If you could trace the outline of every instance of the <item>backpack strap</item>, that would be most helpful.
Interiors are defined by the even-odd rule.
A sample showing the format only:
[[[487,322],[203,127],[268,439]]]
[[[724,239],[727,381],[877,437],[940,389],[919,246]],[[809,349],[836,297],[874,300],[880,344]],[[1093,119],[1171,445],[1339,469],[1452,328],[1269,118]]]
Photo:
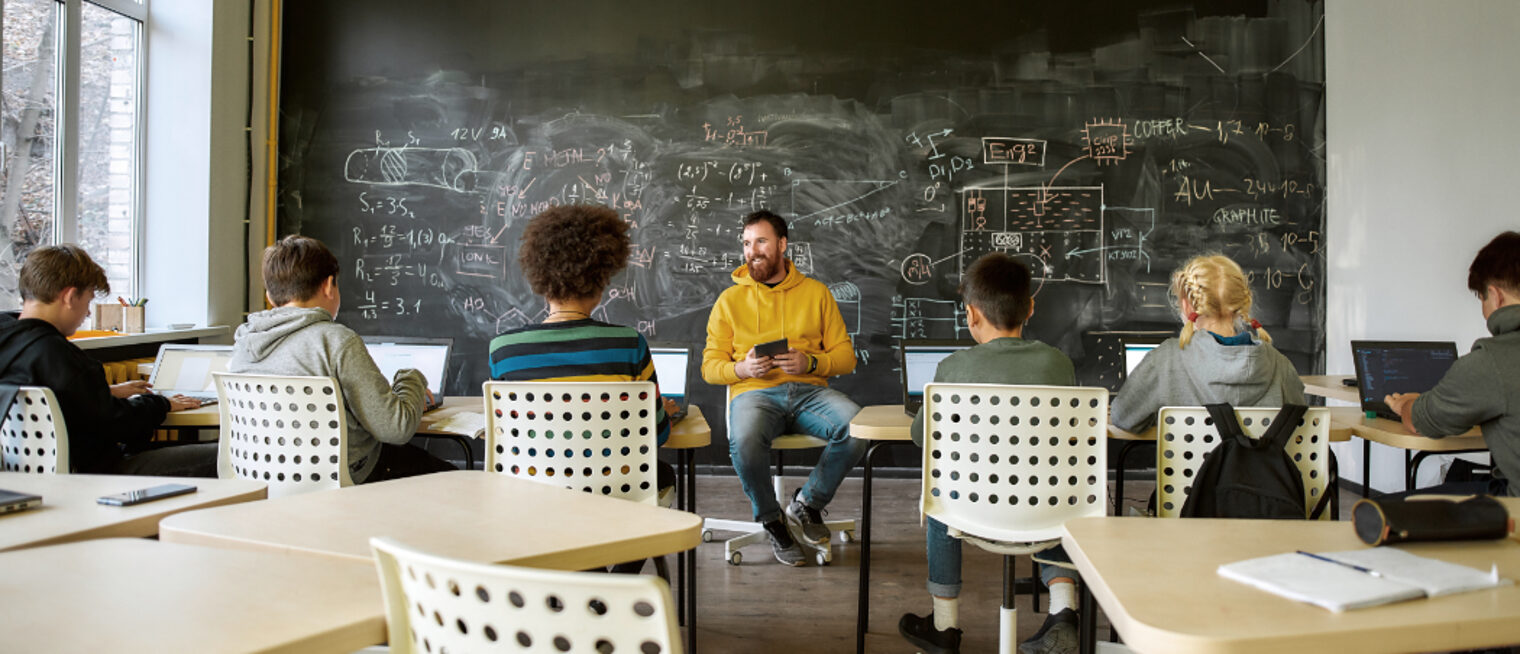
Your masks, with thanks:
[[[1254,447],[1255,443],[1244,433],[1240,426],[1232,406],[1226,403],[1204,405],[1214,422],[1215,428],[1222,441],[1226,439],[1232,439],[1242,446]]]
[[[1261,437],[1261,441],[1271,444],[1273,449],[1280,451],[1284,449],[1307,409],[1307,406],[1299,404],[1287,404],[1282,406],[1268,429]]]

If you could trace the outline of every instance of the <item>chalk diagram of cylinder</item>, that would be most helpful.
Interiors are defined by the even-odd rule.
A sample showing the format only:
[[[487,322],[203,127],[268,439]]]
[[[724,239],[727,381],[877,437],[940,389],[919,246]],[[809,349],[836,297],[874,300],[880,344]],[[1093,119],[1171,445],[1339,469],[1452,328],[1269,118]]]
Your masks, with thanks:
[[[472,152],[464,148],[380,147],[354,149],[345,160],[344,175],[347,182],[386,186],[401,186],[412,185],[433,187],[463,193],[474,193],[478,180],[478,160]]]

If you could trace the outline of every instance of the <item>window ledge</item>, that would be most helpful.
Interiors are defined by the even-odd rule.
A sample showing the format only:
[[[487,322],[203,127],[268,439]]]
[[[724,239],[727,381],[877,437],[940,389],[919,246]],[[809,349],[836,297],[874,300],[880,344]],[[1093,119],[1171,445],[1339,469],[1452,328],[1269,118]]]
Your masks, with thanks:
[[[231,334],[231,328],[224,325],[216,325],[207,327],[184,329],[149,329],[143,333],[78,339],[70,341],[75,345],[84,350],[192,339],[225,336]]]

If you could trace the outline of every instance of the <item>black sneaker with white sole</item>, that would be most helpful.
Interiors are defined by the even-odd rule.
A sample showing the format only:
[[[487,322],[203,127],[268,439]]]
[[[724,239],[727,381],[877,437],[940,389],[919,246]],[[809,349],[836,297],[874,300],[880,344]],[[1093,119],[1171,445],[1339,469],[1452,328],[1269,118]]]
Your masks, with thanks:
[[[959,647],[963,631],[957,628],[941,630],[935,628],[932,611],[928,616],[919,616],[911,613],[905,614],[900,618],[898,627],[900,635],[926,654],[959,654]]]
[[[1078,618],[1074,610],[1067,608],[1048,616],[1038,632],[1018,645],[1019,654],[1075,654],[1079,651],[1078,644]]]
[[[803,539],[811,545],[820,546],[827,546],[830,541],[830,531],[824,523],[821,511],[808,506],[801,500],[799,488],[794,494],[794,498],[787,506],[784,511],[785,518],[794,526]]]
[[[774,554],[778,562],[786,565],[795,567],[804,565],[805,557],[801,547],[795,541],[790,534],[787,526],[783,520],[774,520],[763,525],[764,530],[768,533]]]

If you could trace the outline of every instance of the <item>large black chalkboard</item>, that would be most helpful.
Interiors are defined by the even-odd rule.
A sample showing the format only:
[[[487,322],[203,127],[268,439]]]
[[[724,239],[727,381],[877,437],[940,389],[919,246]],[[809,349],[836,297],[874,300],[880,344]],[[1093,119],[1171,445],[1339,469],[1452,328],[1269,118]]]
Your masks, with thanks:
[[[279,230],[321,237],[344,264],[342,321],[363,333],[450,335],[457,340],[452,393],[474,393],[486,375],[485,343],[495,332],[541,319],[545,307],[516,273],[516,239],[527,217],[554,203],[595,202],[614,206],[634,227],[635,252],[596,316],[636,327],[652,340],[701,346],[708,309],[738,263],[738,217],[767,206],[792,220],[791,255],[800,268],[833,288],[854,340],[860,366],[835,384],[863,405],[899,402],[894,343],[904,337],[967,338],[955,290],[962,265],[995,248],[1021,255],[1041,280],[1030,336],[1055,344],[1075,360],[1086,383],[1113,383],[1119,366],[1111,331],[1177,329],[1165,288],[1170,271],[1191,255],[1212,251],[1235,257],[1252,276],[1258,317],[1302,371],[1323,367],[1324,88],[1323,5],[1317,2],[1009,2],[755,3],[575,1],[546,2],[338,0],[286,5],[281,64]],[[697,382],[693,391],[715,427],[715,455],[723,450],[722,391]]]

